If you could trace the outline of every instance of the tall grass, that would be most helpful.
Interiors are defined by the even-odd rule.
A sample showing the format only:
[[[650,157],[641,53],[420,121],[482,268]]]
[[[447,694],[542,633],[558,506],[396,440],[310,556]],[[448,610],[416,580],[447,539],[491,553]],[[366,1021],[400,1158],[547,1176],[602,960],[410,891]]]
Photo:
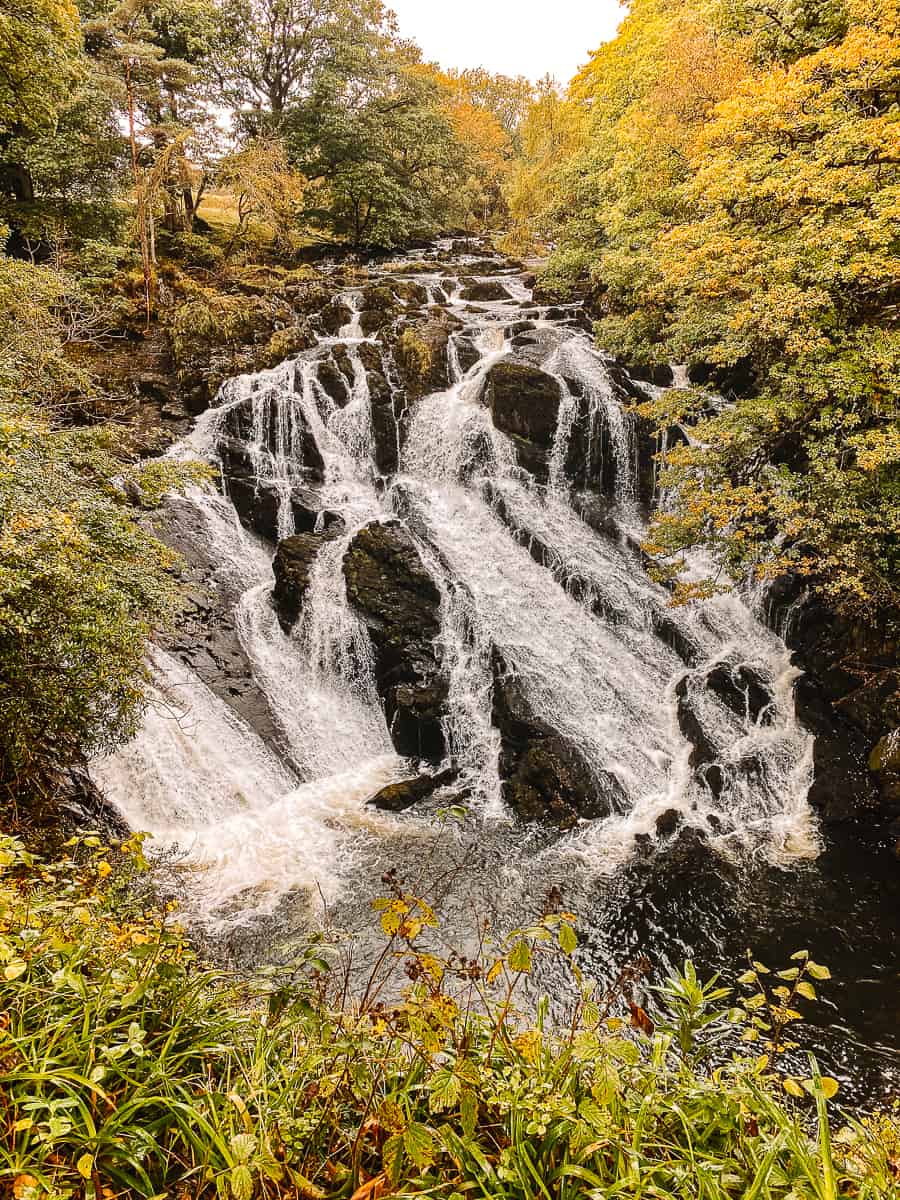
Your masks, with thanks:
[[[660,991],[658,1008],[649,1014],[636,1005],[627,986],[603,996],[577,973],[575,932],[568,914],[551,914],[475,960],[427,953],[420,944],[437,919],[427,904],[388,878],[387,895],[375,903],[386,941],[364,994],[351,1003],[316,941],[299,957],[290,976],[247,983],[199,965],[171,914],[144,910],[130,881],[141,858],[139,840],[126,845],[115,867],[95,838],[74,843],[59,863],[36,862],[18,842],[0,838],[0,1123],[0,1176],[18,1200],[41,1196],[219,1196],[224,1200],[264,1197],[445,1197],[449,1200],[554,1200],[679,1197],[685,1200],[866,1200],[897,1195],[900,1156],[897,1127],[886,1117],[841,1121],[833,1134],[828,1096],[834,1091],[812,1062],[801,1100],[789,1097],[777,1069],[777,1047],[753,1046],[753,1057],[728,1056],[719,1043],[729,1018],[724,989],[698,980],[690,967]],[[566,1026],[547,1024],[544,1004],[530,1022],[515,1007],[519,991],[540,955],[556,955],[575,972],[581,995]],[[399,969],[407,983],[402,999],[387,1003],[386,981]],[[756,1000],[744,1017],[765,1023]]]

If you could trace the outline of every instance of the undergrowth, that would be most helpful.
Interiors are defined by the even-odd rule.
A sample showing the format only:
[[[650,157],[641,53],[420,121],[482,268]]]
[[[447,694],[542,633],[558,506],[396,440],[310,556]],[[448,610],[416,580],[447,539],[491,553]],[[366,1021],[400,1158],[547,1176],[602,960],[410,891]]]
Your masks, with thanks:
[[[786,1078],[779,1066],[799,1004],[828,973],[802,952],[780,973],[753,962],[742,980],[748,995],[739,1001],[716,982],[701,982],[690,965],[659,990],[649,1012],[638,1005],[627,970],[610,993],[599,989],[579,973],[573,916],[554,912],[496,945],[485,932],[480,959],[429,952],[438,918],[423,899],[407,894],[393,875],[385,875],[385,895],[373,904],[384,934],[384,951],[353,1000],[328,947],[314,938],[290,969],[249,981],[203,967],[171,911],[147,908],[140,838],[109,853],[94,836],[71,841],[59,862],[38,861],[12,838],[0,837],[0,1181],[14,1199],[115,1197],[328,1198],[444,1197],[448,1200],[671,1198],[690,1200],[829,1200],[896,1196],[900,1179],[899,1127],[887,1116],[856,1119],[831,1110],[836,1087],[811,1060],[807,1079]],[[526,1017],[519,995],[545,956],[556,956],[572,970],[579,997],[565,1020],[548,1021],[546,1001]],[[733,1052],[735,1025],[742,1027],[747,1053]]]

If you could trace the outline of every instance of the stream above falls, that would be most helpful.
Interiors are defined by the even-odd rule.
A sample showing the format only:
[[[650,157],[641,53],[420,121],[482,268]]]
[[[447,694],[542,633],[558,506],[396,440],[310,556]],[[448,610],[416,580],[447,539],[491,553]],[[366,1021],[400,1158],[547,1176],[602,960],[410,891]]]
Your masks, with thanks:
[[[686,959],[734,978],[747,947],[776,967],[802,947],[832,968],[836,981],[803,1037],[861,1101],[884,1096],[899,1086],[900,892],[895,860],[884,846],[823,828],[807,799],[813,771],[813,738],[796,717],[793,690],[798,672],[777,629],[768,627],[762,595],[730,593],[677,610],[648,574],[640,546],[651,506],[660,503],[653,455],[661,447],[632,406],[683,380],[677,372],[651,382],[636,379],[594,348],[580,307],[536,304],[525,272],[495,256],[460,254],[439,243],[433,261],[400,260],[334,292],[312,348],[271,371],[231,380],[172,455],[204,458],[218,467],[222,486],[169,499],[157,531],[186,558],[190,600],[177,634],[151,652],[150,702],[142,730],[126,748],[92,766],[96,780],[132,828],[150,832],[155,847],[177,857],[186,915],[241,966],[271,959],[326,909],[330,923],[352,934],[361,961],[377,944],[369,903],[387,869],[438,900],[445,938],[472,950],[483,917],[507,930],[541,913],[551,893],[579,915],[583,965],[606,981],[637,956],[651,959],[655,982]],[[664,437],[689,440],[691,430],[672,428]]]

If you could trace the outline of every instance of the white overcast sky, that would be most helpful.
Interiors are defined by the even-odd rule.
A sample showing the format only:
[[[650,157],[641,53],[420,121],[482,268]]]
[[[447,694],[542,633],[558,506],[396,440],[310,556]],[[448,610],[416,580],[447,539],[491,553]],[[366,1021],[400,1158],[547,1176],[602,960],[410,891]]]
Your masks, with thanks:
[[[386,0],[397,15],[402,34],[416,40],[429,61],[436,61],[446,68],[482,66],[497,73],[538,78],[549,72],[565,84],[587,60],[590,52],[613,35],[624,14],[617,0]]]

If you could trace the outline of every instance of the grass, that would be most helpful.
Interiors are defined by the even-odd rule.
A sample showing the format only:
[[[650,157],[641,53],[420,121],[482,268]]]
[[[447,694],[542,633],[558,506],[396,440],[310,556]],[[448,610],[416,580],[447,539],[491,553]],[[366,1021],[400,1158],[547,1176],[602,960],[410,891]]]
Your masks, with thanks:
[[[172,913],[148,908],[139,838],[111,855],[91,836],[67,845],[58,862],[40,862],[9,837],[0,839],[0,1123],[0,1177],[17,1200],[41,1197],[196,1196],[377,1200],[383,1197],[444,1197],[448,1200],[611,1200],[616,1197],[698,1200],[870,1200],[897,1195],[900,1154],[897,1125],[884,1115],[861,1120],[833,1116],[833,1083],[822,1079],[813,1061],[793,1100],[777,1067],[785,1007],[776,991],[815,978],[801,954],[782,983],[767,984],[757,963],[746,1004],[727,1009],[725,988],[699,981],[690,967],[661,990],[653,1013],[636,1007],[627,985],[603,995],[577,972],[577,939],[570,914],[553,914],[493,946],[486,937],[484,961],[434,956],[421,947],[437,918],[423,899],[407,895],[390,875],[375,907],[385,944],[362,995],[351,1001],[329,949],[314,938],[290,968],[249,981],[207,969],[196,960]],[[517,1010],[517,997],[539,957],[567,962],[581,989],[567,1021],[549,1027],[544,1004],[531,1021]],[[722,1036],[736,1018],[762,1041],[747,1057],[723,1051]],[[406,980],[401,1000],[386,1002],[399,974]]]

